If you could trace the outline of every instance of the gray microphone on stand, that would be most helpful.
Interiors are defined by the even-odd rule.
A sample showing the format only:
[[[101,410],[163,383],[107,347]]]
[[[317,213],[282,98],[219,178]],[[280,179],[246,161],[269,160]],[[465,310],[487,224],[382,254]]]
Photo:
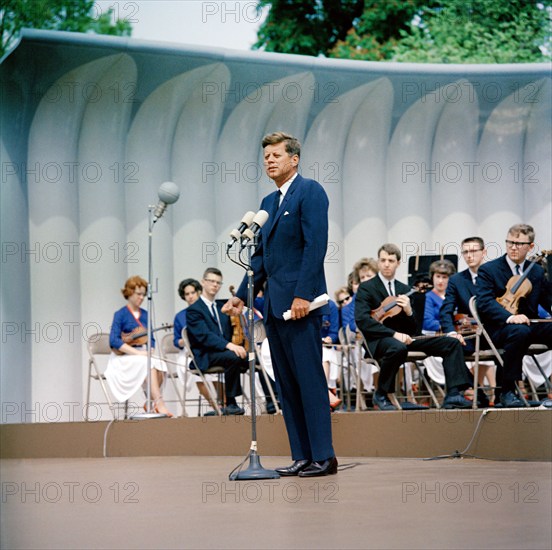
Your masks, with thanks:
[[[268,212],[264,210],[259,210],[253,219],[252,224],[248,228],[243,231],[241,249],[243,250],[255,237],[260,231],[262,227],[266,222],[269,216]]]
[[[228,245],[227,250],[230,250],[233,245],[242,237],[242,234],[245,229],[249,228],[253,221],[256,213],[252,211],[248,211],[243,217],[238,228],[233,229],[229,235],[232,241]]]
[[[156,223],[163,215],[168,205],[175,203],[179,199],[180,191],[177,185],[172,182],[168,181],[161,184],[158,193],[159,199],[159,203],[157,204],[153,213],[153,223]]]

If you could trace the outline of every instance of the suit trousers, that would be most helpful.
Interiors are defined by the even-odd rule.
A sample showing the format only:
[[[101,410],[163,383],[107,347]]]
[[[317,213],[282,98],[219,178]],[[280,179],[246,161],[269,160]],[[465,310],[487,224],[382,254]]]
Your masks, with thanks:
[[[497,329],[490,329],[489,332],[494,344],[498,347],[504,349],[503,362],[504,360],[502,383],[503,391],[512,391],[515,386],[515,382],[522,379],[522,364],[524,355],[526,355],[528,347],[532,344],[540,343],[550,345],[552,344],[552,323],[539,323],[531,325],[517,324],[506,324]]]
[[[392,337],[383,338],[369,344],[372,354],[380,366],[378,390],[385,393],[393,393],[395,389],[395,377],[400,367],[406,360],[409,351],[418,351],[423,352],[430,356],[442,357],[447,390],[456,387],[462,389],[471,386],[471,375],[464,361],[462,345],[455,338],[443,336],[437,336],[430,338],[416,340],[408,346]]]
[[[241,373],[246,371],[248,367],[247,359],[242,359],[233,352],[229,350],[223,351],[208,352],[209,366],[220,366],[224,367],[225,392],[226,398],[234,398],[242,394],[242,390],[240,380]]]
[[[266,320],[266,327],[279,397],[290,444],[293,460],[311,460],[320,461],[336,456],[332,446],[331,425],[331,416],[326,378],[322,367],[321,316],[310,316],[294,321],[277,320],[270,312]]]

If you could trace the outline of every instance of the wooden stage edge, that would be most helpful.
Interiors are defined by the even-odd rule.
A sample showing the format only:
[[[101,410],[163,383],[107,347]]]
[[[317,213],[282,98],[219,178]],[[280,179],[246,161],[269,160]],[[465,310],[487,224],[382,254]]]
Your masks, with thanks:
[[[489,409],[476,411],[442,410],[382,412],[336,413],[332,415],[334,446],[337,456],[366,457],[427,458],[458,453],[486,459],[548,461],[552,460],[552,411],[544,409]],[[245,456],[250,448],[251,438],[251,417],[247,416],[170,418],[108,422],[76,422],[9,424],[0,424],[0,459],[41,458],[137,457],[142,456]],[[257,433],[258,451],[261,456],[289,456],[289,448],[282,416],[262,415],[257,418]]]

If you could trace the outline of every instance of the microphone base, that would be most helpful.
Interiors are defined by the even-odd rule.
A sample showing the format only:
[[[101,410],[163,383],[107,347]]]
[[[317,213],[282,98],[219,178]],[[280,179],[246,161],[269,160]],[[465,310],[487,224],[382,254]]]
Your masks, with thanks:
[[[144,420],[160,418],[165,418],[169,417],[165,414],[154,412],[140,412],[129,418],[132,420]]]
[[[279,479],[280,475],[274,470],[270,470],[263,468],[260,462],[260,458],[256,451],[250,451],[249,455],[250,463],[248,468],[231,475],[229,477],[230,481],[245,480],[270,479]]]

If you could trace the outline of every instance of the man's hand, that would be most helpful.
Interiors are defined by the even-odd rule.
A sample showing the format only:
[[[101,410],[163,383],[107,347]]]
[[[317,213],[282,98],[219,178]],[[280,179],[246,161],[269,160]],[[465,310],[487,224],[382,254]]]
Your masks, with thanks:
[[[461,345],[465,346],[466,344],[466,342],[462,334],[455,332],[451,332],[446,335],[449,337],[451,337],[456,339],[460,341]]]
[[[530,321],[528,317],[526,315],[522,314],[518,314],[516,315],[512,315],[507,319],[506,323],[509,324],[525,324],[530,325]]]
[[[225,314],[230,316],[241,315],[244,306],[244,302],[239,298],[234,296],[227,301],[224,305],[221,310]]]
[[[403,343],[407,345],[412,344],[413,340],[411,336],[407,334],[398,332],[395,332],[393,336],[393,338],[394,338]]]
[[[233,352],[239,357],[243,359],[245,359],[247,355],[247,353],[244,347],[239,345],[237,345],[231,342],[230,342],[226,345],[226,349],[227,349]]]
[[[396,300],[397,304],[401,307],[406,314],[407,316],[411,316],[413,313],[409,297],[405,295],[397,295]]]
[[[299,297],[295,297],[292,304],[291,309],[291,319],[294,320],[300,319],[307,316],[309,313],[310,302]]]

